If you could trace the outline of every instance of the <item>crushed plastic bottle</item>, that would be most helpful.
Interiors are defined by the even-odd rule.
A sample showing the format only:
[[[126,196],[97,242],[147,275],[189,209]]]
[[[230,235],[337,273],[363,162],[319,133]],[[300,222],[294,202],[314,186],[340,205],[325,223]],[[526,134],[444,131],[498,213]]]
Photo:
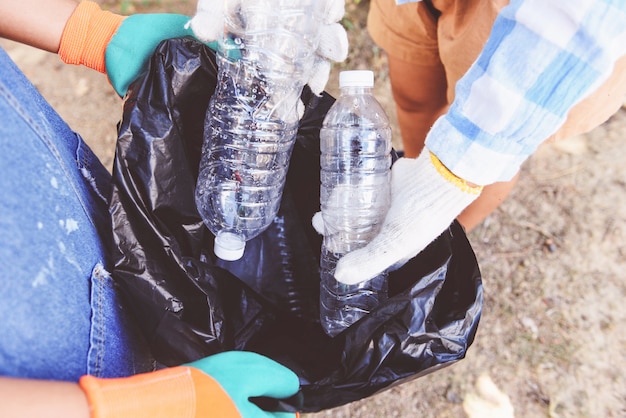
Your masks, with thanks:
[[[296,136],[301,109],[298,108],[303,87],[310,76],[319,39],[323,3],[315,0],[259,0],[252,2],[226,0],[225,29],[217,50],[218,74],[217,87],[210,101],[205,122],[205,136],[195,197],[198,210],[208,228],[216,236],[214,250],[217,257],[230,261],[239,259],[244,253],[246,242],[263,232],[273,221],[279,208],[290,158]]]
[[[387,275],[384,273],[370,280],[353,285],[348,285],[338,282],[334,277],[337,261],[346,253],[363,247],[378,233],[389,207],[390,200],[391,130],[388,118],[380,104],[372,94],[374,79],[372,71],[345,71],[340,73],[340,96],[327,113],[320,134],[321,160],[321,192],[320,199],[324,230],[320,267],[321,278],[320,297],[320,318],[322,326],[328,335],[335,336],[368,313],[387,297]]]

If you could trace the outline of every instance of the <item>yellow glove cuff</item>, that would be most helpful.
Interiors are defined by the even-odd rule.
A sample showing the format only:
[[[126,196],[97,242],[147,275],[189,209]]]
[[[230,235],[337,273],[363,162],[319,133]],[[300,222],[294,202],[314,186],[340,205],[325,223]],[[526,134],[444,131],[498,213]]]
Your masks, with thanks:
[[[441,162],[431,151],[430,158],[432,163],[436,169],[438,173],[451,183],[460,188],[464,192],[469,194],[478,195],[482,192],[483,186],[472,185],[465,180],[457,176],[441,163]]]

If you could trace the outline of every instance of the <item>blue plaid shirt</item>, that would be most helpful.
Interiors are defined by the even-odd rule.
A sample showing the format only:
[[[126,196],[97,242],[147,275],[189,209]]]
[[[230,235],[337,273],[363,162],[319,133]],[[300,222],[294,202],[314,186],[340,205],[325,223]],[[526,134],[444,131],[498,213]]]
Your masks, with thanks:
[[[426,139],[426,146],[456,175],[477,184],[487,184],[511,179],[523,163],[543,141],[553,134],[562,126],[570,109],[598,88],[610,75],[616,61],[626,53],[626,0],[513,0],[498,15],[487,43],[477,60],[455,86],[455,99],[448,112],[436,121]],[[396,0],[399,4],[416,0]]]

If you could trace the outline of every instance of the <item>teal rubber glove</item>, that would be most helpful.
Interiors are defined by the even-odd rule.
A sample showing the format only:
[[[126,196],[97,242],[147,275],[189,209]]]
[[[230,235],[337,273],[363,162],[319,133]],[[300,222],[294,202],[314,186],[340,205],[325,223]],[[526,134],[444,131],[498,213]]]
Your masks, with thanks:
[[[298,414],[290,412],[269,412],[262,409],[251,401],[251,398],[260,397],[267,397],[279,399],[291,397],[298,392],[300,386],[298,376],[291,370],[273,360],[256,353],[241,351],[229,351],[207,357],[188,364],[187,365],[198,369],[214,379],[234,402],[238,411],[243,418],[294,418]]]
[[[101,378],[87,375],[80,377],[79,384],[87,398],[92,418],[203,418],[207,417],[226,418],[294,418],[298,413],[276,412],[268,412],[255,405],[251,400],[258,397],[283,398],[289,397],[297,393],[299,389],[298,377],[287,368],[270,359],[256,353],[231,351],[215,355],[189,364],[121,378]]]
[[[194,37],[194,34],[188,24],[190,17],[176,14],[136,14],[124,19],[106,47],[105,55],[106,71],[110,82],[116,91],[121,97],[125,95],[130,84],[142,74],[150,57],[160,42],[167,39],[189,36]],[[215,51],[217,46],[216,42],[210,42],[206,44]]]

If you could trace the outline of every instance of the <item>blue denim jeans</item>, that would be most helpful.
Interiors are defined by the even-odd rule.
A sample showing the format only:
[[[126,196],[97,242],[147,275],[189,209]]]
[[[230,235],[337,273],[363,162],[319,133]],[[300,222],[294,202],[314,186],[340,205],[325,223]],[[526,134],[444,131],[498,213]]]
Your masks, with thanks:
[[[111,278],[107,250],[111,241],[111,229],[107,201],[111,185],[109,174],[78,134],[74,133],[41,96],[5,53],[0,49],[0,355],[0,375],[75,381],[84,373],[104,377],[122,376],[145,371],[152,365],[137,334],[119,301]]]

